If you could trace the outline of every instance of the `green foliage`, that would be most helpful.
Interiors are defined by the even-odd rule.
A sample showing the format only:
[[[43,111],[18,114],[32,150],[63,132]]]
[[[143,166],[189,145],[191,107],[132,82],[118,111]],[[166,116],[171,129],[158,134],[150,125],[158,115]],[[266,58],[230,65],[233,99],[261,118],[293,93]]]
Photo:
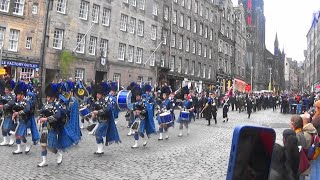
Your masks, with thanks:
[[[66,50],[64,50],[60,53],[59,57],[60,63],[59,62],[60,66],[60,72],[61,78],[66,79],[70,77],[71,76],[70,71],[71,73],[70,69],[71,65],[73,62],[75,58],[72,53]]]

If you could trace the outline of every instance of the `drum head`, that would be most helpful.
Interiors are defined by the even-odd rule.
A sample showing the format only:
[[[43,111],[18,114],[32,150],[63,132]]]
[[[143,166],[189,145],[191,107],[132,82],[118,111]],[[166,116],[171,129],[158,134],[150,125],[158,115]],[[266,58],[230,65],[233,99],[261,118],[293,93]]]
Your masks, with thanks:
[[[167,112],[166,112],[162,113],[161,112],[160,116],[166,116],[171,114]]]
[[[82,111],[88,108],[85,107],[80,109],[78,110],[80,111]]]

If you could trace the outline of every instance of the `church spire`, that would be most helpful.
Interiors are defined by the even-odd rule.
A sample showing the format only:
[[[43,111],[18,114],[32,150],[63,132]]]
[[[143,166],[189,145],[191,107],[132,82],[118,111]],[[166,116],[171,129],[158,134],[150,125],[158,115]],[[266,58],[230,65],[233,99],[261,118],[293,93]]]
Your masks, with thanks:
[[[280,55],[278,54],[280,50],[279,49],[279,44],[278,40],[277,33],[276,34],[274,45],[274,54],[275,56]]]

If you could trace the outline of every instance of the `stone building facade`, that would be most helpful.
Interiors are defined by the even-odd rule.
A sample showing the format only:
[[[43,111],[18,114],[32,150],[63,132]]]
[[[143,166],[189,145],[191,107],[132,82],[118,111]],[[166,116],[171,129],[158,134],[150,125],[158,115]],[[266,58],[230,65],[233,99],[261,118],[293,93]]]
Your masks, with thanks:
[[[27,1],[21,0],[14,1],[6,0],[2,0],[0,3],[0,47],[1,51],[0,58],[2,60],[1,64],[5,70],[7,74],[11,75],[13,79],[17,80],[21,78],[25,79],[29,79],[34,77],[38,74],[40,66],[39,64],[41,57],[41,51],[43,36],[43,27],[45,12],[45,5],[44,1],[40,0]]]

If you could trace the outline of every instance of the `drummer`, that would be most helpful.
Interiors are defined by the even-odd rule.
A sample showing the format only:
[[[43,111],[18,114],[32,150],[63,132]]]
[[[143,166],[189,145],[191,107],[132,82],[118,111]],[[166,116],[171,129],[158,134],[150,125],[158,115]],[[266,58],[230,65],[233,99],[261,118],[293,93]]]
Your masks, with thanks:
[[[165,131],[165,139],[169,139],[168,128],[174,125],[172,113],[173,111],[173,105],[172,101],[168,97],[171,92],[170,88],[167,86],[165,86],[161,88],[162,100],[161,104],[158,107],[158,116],[157,116],[159,127],[159,136],[158,140],[163,140],[163,134]],[[163,123],[162,119],[161,121],[160,115],[163,113],[169,113],[171,116],[172,121]]]
[[[194,109],[193,105],[192,107],[192,102],[190,101],[191,97],[189,95],[189,90],[187,86],[183,88],[182,87],[182,92],[181,92],[184,97],[184,99],[180,106],[177,107],[181,110],[180,115],[178,119],[178,123],[180,123],[179,128],[179,135],[177,136],[182,137],[183,135],[183,126],[185,126],[187,130],[187,135],[191,134],[190,133],[190,130],[189,125],[191,121],[191,114],[193,113]],[[182,116],[183,113],[187,113],[188,115],[188,117],[187,118],[183,117]]]

